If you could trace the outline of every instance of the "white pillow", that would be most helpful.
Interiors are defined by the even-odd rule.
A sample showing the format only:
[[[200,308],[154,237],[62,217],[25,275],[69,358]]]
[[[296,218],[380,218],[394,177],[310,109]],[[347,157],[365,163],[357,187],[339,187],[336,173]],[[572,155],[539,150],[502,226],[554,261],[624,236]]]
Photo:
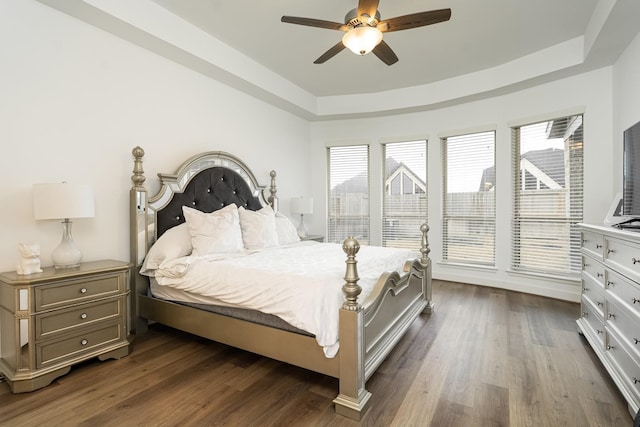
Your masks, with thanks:
[[[271,207],[267,206],[257,211],[248,210],[241,207],[238,209],[243,242],[245,248],[249,250],[266,248],[278,245],[278,237],[276,232],[275,215]]]
[[[277,236],[279,245],[282,245],[299,242],[300,240],[295,226],[288,217],[280,213],[276,213],[275,218],[275,223]]]
[[[238,210],[235,204],[231,204],[221,209],[210,213],[204,213],[195,209],[183,205],[183,211],[190,235],[193,248],[193,256],[199,256],[214,253],[228,253],[237,252],[243,250],[242,233],[240,227]]]
[[[186,222],[177,226],[171,228],[164,233],[160,237],[152,246],[145,258],[141,268],[140,273],[145,275],[152,276],[154,271],[159,268],[160,264],[166,260],[170,260],[190,255],[192,251],[191,237]]]

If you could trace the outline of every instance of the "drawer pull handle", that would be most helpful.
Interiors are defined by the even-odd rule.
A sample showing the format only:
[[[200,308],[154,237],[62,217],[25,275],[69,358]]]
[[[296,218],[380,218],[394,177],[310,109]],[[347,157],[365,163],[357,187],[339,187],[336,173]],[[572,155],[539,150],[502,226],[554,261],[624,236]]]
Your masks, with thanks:
[[[615,348],[615,347],[611,345],[607,345],[607,350],[611,350]]]
[[[583,292],[587,292],[591,289],[585,287],[583,287]]]
[[[632,262],[635,266],[636,263],[640,262],[640,260],[639,260],[634,257],[632,258]]]
[[[82,313],[80,317],[81,319],[85,319],[87,318],[87,314],[86,313]]]
[[[607,285],[610,286],[614,285],[614,282],[612,281],[607,281]]]
[[[597,334],[601,334],[604,333],[604,332],[600,330],[596,330]]]
[[[637,379],[635,376],[633,379],[634,384],[640,383],[640,379]]]
[[[615,314],[611,313],[609,313],[608,316],[609,319],[613,319],[611,318],[615,319]]]
[[[636,338],[633,338],[634,344],[637,345],[640,343],[640,340]]]
[[[602,277],[605,276],[601,273],[597,273],[597,277]]]
[[[632,299],[633,304],[640,303],[640,299],[636,299],[635,297],[633,298]]]
[[[600,244],[596,244],[596,249],[598,249],[602,248],[602,245]]]
[[[583,268],[587,268],[589,265],[590,264],[584,263],[583,264]]]
[[[82,346],[86,346],[88,343],[89,342],[85,339],[82,339],[84,340],[80,340],[82,341],[80,342]]]
[[[607,254],[610,254],[616,252],[612,249],[607,249]]]
[[[598,305],[596,306],[603,306],[603,303],[599,301],[595,303]]]
[[[582,312],[582,316],[584,317],[588,317],[588,312]]]
[[[81,294],[85,294],[87,291],[87,289],[85,288],[81,288],[80,291]]]

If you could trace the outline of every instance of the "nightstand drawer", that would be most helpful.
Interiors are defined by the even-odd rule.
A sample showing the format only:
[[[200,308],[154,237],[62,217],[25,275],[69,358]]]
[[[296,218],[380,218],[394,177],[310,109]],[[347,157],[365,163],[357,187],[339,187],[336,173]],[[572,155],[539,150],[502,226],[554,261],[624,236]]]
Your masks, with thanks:
[[[124,290],[124,285],[121,274],[110,274],[108,275],[98,275],[86,277],[80,279],[41,286],[35,288],[35,308],[37,312],[52,309],[58,307],[109,296],[118,294]]]
[[[47,341],[36,345],[36,367],[39,369],[81,357],[87,353],[99,351],[101,347],[121,341],[126,338],[123,336],[124,328],[121,322],[117,323],[110,322],[76,334],[70,337],[64,339]]]
[[[64,309],[36,316],[36,340],[46,338],[54,334],[68,331],[104,320],[117,318],[122,316],[125,304],[124,298],[119,298],[115,299],[103,300],[96,303],[90,303],[68,309]]]

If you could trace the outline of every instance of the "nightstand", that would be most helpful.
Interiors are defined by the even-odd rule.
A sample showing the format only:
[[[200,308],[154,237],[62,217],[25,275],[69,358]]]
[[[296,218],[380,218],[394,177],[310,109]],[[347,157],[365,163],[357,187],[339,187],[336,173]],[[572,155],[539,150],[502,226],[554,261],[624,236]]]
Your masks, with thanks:
[[[82,263],[78,268],[58,270],[52,267],[43,268],[43,272],[29,275],[20,275],[10,272],[0,274],[0,370],[5,376],[13,393],[27,392],[47,386],[56,378],[69,372],[73,364],[95,357],[101,360],[124,357],[129,353],[128,326],[128,305],[130,264],[121,261],[105,260]]]
[[[324,236],[320,235],[308,235],[305,237],[303,237],[302,236],[301,241],[311,241],[324,242]]]

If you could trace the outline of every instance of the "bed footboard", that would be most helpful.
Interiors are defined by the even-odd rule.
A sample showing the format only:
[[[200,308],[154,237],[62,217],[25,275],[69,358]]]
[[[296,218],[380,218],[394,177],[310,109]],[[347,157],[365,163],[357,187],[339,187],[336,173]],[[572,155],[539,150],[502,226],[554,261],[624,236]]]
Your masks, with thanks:
[[[429,227],[424,223],[421,227],[422,237],[420,259],[406,262],[402,276],[396,272],[386,273],[380,277],[369,298],[361,305],[356,301],[361,289],[358,284],[357,263],[355,256],[359,249],[359,244],[355,239],[349,238],[343,243],[343,249],[347,255],[345,281],[343,288],[345,302],[340,313],[340,393],[334,401],[337,413],[358,420],[364,413],[371,395],[365,388],[365,383],[392,350],[414,320],[423,312],[431,312],[434,306],[431,300],[431,262],[428,256],[429,251],[427,235]]]

